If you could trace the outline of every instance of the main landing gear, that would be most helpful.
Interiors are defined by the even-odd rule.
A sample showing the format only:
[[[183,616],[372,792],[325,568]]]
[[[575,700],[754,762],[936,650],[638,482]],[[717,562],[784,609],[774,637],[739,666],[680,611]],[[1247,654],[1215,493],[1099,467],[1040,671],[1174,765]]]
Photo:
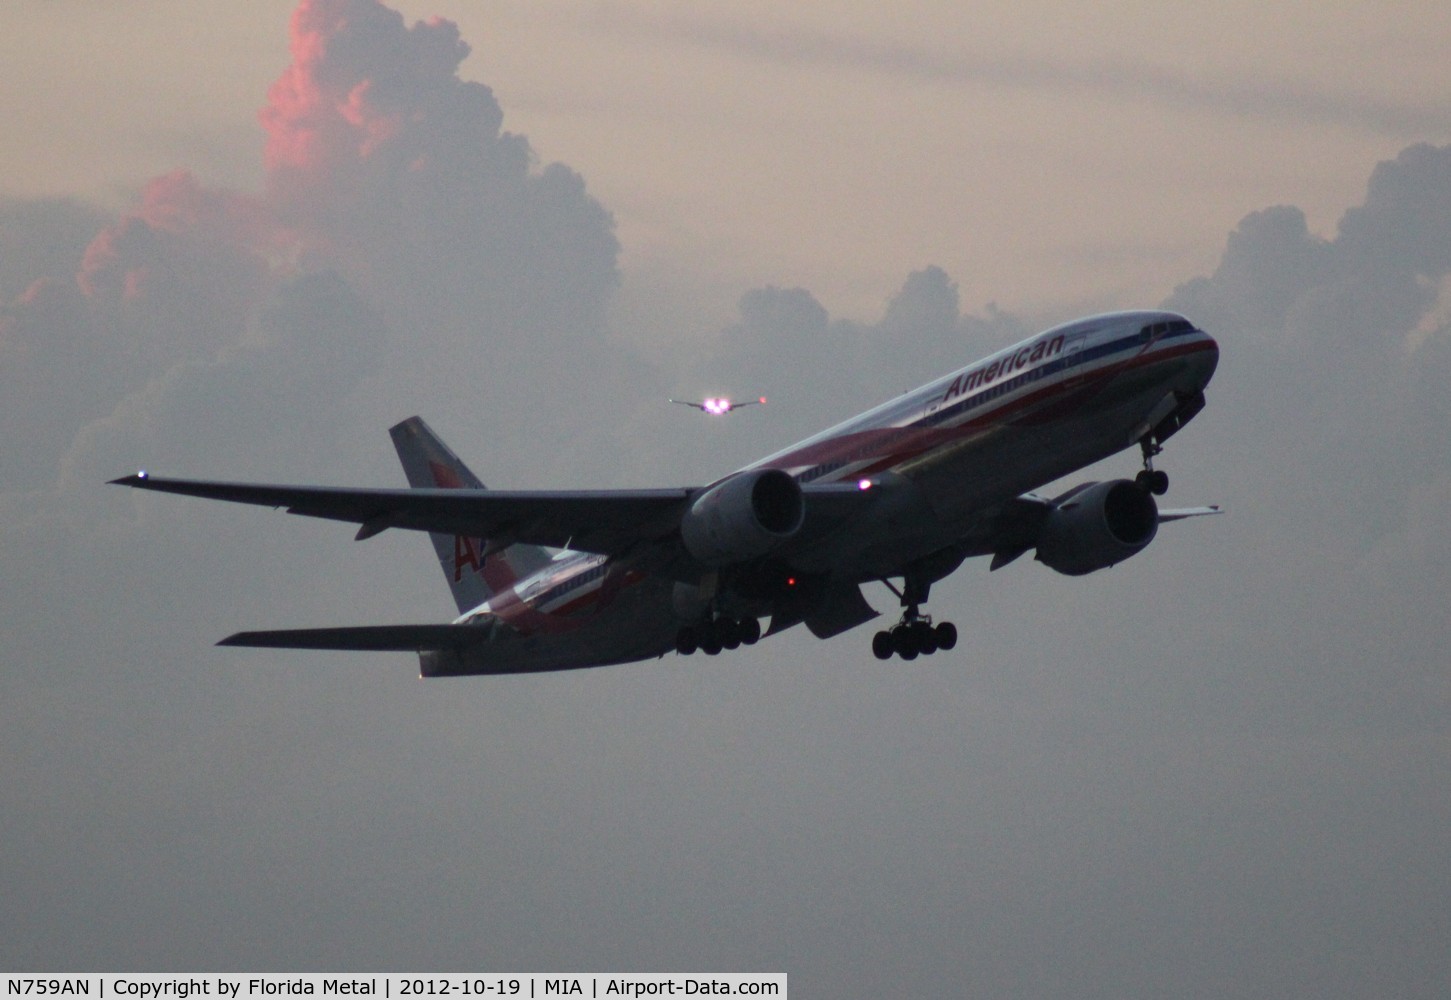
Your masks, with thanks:
[[[913,660],[919,655],[929,655],[939,650],[949,650],[955,647],[957,640],[957,630],[953,624],[946,621],[933,625],[930,616],[911,618],[904,616],[903,620],[891,629],[877,632],[873,637],[872,648],[874,655],[881,660],[887,660],[895,654],[905,660]]]
[[[1169,485],[1169,478],[1165,472],[1153,469],[1153,458],[1162,452],[1162,447],[1151,433],[1140,440],[1140,444],[1143,457],[1144,467],[1135,477],[1135,483],[1143,490],[1156,496],[1166,495]]]
[[[677,633],[675,643],[677,654],[690,655],[698,650],[708,655],[717,655],[724,649],[734,650],[742,645],[752,645],[761,638],[760,622],[754,616],[737,619],[726,617],[717,617],[711,620],[682,627]]]
[[[943,621],[934,625],[930,616],[922,615],[918,606],[927,600],[929,584],[909,574],[904,581],[904,591],[898,591],[886,580],[881,581],[898,596],[904,608],[902,619],[892,629],[879,631],[873,636],[872,647],[874,655],[881,660],[886,660],[895,655],[909,661],[920,655],[929,655],[939,650],[949,650],[955,647],[957,640],[957,629],[952,623]]]

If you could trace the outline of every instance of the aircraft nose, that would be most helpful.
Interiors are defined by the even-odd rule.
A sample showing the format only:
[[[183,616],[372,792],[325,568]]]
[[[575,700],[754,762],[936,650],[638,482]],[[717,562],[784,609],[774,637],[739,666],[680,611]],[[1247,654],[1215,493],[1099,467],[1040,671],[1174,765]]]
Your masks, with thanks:
[[[1217,367],[1219,356],[1219,346],[1216,340],[1208,334],[1200,331],[1203,338],[1203,348],[1199,353],[1201,373],[1199,380],[1201,389],[1209,383]]]

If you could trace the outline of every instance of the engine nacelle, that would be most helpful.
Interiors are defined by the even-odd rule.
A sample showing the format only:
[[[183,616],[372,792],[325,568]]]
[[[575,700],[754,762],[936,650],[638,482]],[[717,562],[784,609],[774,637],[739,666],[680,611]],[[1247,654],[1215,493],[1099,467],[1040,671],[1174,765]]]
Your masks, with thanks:
[[[720,566],[747,561],[764,555],[795,535],[804,520],[804,502],[799,484],[787,473],[773,468],[739,473],[723,481],[701,495],[685,513],[680,528],[685,547],[692,557],[708,566]]]
[[[1059,503],[1048,515],[1038,541],[1036,559],[1061,574],[1078,576],[1111,566],[1140,552],[1155,538],[1158,525],[1158,511],[1153,496],[1127,479],[1098,483],[1088,483]]]

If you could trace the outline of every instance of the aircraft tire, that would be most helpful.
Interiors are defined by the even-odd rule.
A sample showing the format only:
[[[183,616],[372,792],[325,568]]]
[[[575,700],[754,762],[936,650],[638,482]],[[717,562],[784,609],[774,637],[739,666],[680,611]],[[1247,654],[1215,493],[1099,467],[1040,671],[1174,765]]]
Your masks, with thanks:
[[[707,621],[694,627],[699,650],[707,655],[714,656],[721,652],[723,645],[716,623]]]
[[[681,655],[690,655],[697,651],[698,643],[694,629],[689,626],[684,626],[677,632],[675,643],[677,653]]]
[[[934,627],[934,637],[937,649],[945,651],[953,649],[957,642],[958,636],[956,627],[950,622],[941,622]]]
[[[738,622],[742,644],[753,645],[761,638],[761,629],[759,621],[753,617],[747,617]]]
[[[1169,478],[1166,471],[1143,469],[1135,477],[1135,484],[1143,490],[1156,496],[1162,496],[1167,493],[1169,486]]]
[[[887,631],[877,631],[873,637],[872,644],[872,651],[876,658],[884,661],[889,659],[894,655],[896,648],[892,634]]]
[[[899,625],[890,632],[894,650],[903,660],[912,661],[920,654],[913,634],[910,627],[906,625]]]
[[[738,626],[734,620],[724,618],[717,620],[715,627],[721,644],[724,649],[731,650],[737,649],[743,643]]]

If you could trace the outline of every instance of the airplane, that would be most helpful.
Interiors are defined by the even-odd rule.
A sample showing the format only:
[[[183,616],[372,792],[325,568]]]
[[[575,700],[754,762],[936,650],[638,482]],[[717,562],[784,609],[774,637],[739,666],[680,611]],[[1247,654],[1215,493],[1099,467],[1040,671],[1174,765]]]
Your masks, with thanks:
[[[1216,341],[1181,315],[1158,310],[1104,314],[1057,326],[922,386],[704,486],[629,490],[489,491],[418,416],[403,420],[390,431],[410,489],[333,488],[172,479],[141,472],[111,482],[143,489],[288,509],[292,513],[358,524],[359,541],[393,528],[428,532],[460,613],[451,622],[239,632],[220,641],[225,646],[416,652],[423,677],[525,673],[602,666],[699,651],[711,656],[763,638],[802,624],[819,639],[833,638],[878,616],[860,587],[877,580],[896,594],[902,610],[897,624],[872,636],[874,656],[909,660],[956,646],[957,628],[922,612],[932,586],[971,557],[988,556],[994,571],[1027,553],[1062,575],[1081,576],[1117,564],[1147,548],[1161,523],[1220,512],[1217,506],[1159,510],[1169,477],[1152,463],[1166,441],[1200,412],[1219,357]],[[1051,499],[1032,491],[1138,444],[1143,468],[1131,479],[1085,482]]]
[[[766,397],[762,396],[756,399],[736,402],[726,397],[709,397],[700,402],[671,399],[667,402],[694,407],[710,415],[721,416],[729,413],[736,409],[751,405],[766,404]]]

